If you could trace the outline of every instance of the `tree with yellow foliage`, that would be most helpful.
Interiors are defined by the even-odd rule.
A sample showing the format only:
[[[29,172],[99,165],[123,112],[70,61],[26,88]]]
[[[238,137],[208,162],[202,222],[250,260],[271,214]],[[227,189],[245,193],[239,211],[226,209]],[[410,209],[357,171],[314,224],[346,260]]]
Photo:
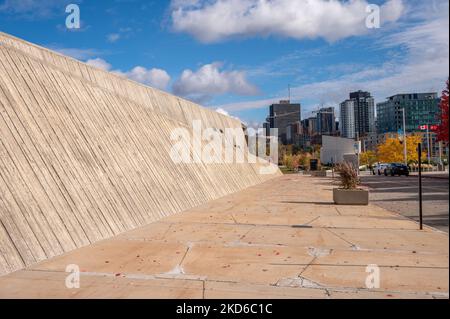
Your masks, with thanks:
[[[408,163],[413,162],[417,163],[418,161],[418,152],[417,150],[418,144],[422,142],[422,140],[421,136],[417,135],[412,135],[407,137],[407,155]],[[422,159],[426,158],[426,152],[422,152]]]
[[[306,152],[307,153],[300,154],[299,159],[299,165],[303,166],[304,169],[309,169],[310,167],[310,161],[312,157],[312,155],[311,154]]]
[[[388,163],[399,162],[403,162],[403,147],[399,140],[395,138],[388,138],[384,143],[379,145],[378,148],[378,158],[380,162]]]
[[[285,166],[289,169],[292,170],[297,169],[299,165],[300,155],[284,155],[282,163]]]
[[[378,159],[380,162],[391,163],[404,163],[404,147],[400,140],[395,138],[387,138],[385,143],[378,145]],[[421,137],[417,135],[412,135],[407,137],[406,143],[407,145],[407,155],[408,163],[413,162],[418,162],[417,144],[421,142]]]
[[[377,162],[377,156],[375,152],[371,151],[367,151],[360,154],[360,161],[361,165],[364,165],[371,166]]]

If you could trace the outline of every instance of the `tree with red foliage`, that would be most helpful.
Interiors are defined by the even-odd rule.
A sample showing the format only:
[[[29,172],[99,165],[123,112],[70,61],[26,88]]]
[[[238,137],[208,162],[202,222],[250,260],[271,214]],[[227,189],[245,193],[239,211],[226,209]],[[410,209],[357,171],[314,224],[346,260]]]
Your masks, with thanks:
[[[447,80],[446,86],[447,85],[446,89],[443,90],[440,105],[440,123],[438,127],[436,132],[438,141],[442,141],[448,144],[449,142],[449,81]]]

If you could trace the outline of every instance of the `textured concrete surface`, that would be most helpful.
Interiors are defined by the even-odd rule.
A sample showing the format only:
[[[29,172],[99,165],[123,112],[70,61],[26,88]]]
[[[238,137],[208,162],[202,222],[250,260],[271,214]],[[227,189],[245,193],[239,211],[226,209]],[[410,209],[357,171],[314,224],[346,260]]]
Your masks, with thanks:
[[[447,234],[428,227],[420,232],[416,222],[374,205],[365,207],[349,206],[335,206],[332,202],[331,179],[291,175],[287,175],[160,220],[146,226],[62,255],[0,278],[0,298],[7,298],[197,298],[448,298],[449,266],[449,239]],[[66,268],[68,264],[77,264],[81,270],[80,289],[65,288]],[[365,284],[367,276],[366,267],[374,263],[380,268],[380,288],[368,289]]]
[[[248,159],[248,148],[235,141],[234,150],[241,149],[247,159],[241,163],[218,164],[190,163],[175,163],[170,155],[174,145],[183,145],[190,154],[200,155],[201,150],[191,148],[191,139],[171,140],[173,131],[183,129],[189,137],[193,135],[193,121],[200,121],[202,129],[214,129],[221,139],[233,143],[226,135],[228,129],[234,128],[244,136],[240,121],[174,96],[91,66],[0,32],[0,275],[20,269],[38,262],[148,224],[162,218],[205,203],[281,175],[277,167],[266,162],[251,163]],[[272,165],[274,174],[260,174],[260,167]],[[202,138],[202,148],[209,143]]]

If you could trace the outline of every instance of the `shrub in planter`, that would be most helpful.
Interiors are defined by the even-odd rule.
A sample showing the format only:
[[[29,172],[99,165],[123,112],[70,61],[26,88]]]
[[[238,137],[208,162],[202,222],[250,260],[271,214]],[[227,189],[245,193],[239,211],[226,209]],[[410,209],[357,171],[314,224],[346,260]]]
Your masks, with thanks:
[[[345,163],[337,165],[335,170],[339,177],[340,183],[341,188],[337,188],[333,189],[333,198],[335,203],[341,205],[368,205],[369,201],[369,195],[368,191],[358,188],[360,181],[357,170],[349,163],[345,162]]]
[[[347,162],[345,162],[341,164],[337,164],[335,168],[335,171],[339,176],[340,185],[342,189],[346,189],[350,190],[352,189],[356,189],[357,187],[360,183],[360,179],[359,179],[357,170],[353,167],[353,165]]]

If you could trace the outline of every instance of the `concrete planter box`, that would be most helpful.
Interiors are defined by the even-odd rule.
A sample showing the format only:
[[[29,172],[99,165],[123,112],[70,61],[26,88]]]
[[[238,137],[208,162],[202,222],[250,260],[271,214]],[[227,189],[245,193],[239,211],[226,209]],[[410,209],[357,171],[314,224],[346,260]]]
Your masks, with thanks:
[[[361,189],[350,190],[334,188],[333,191],[333,199],[336,205],[369,205],[369,191]]]

